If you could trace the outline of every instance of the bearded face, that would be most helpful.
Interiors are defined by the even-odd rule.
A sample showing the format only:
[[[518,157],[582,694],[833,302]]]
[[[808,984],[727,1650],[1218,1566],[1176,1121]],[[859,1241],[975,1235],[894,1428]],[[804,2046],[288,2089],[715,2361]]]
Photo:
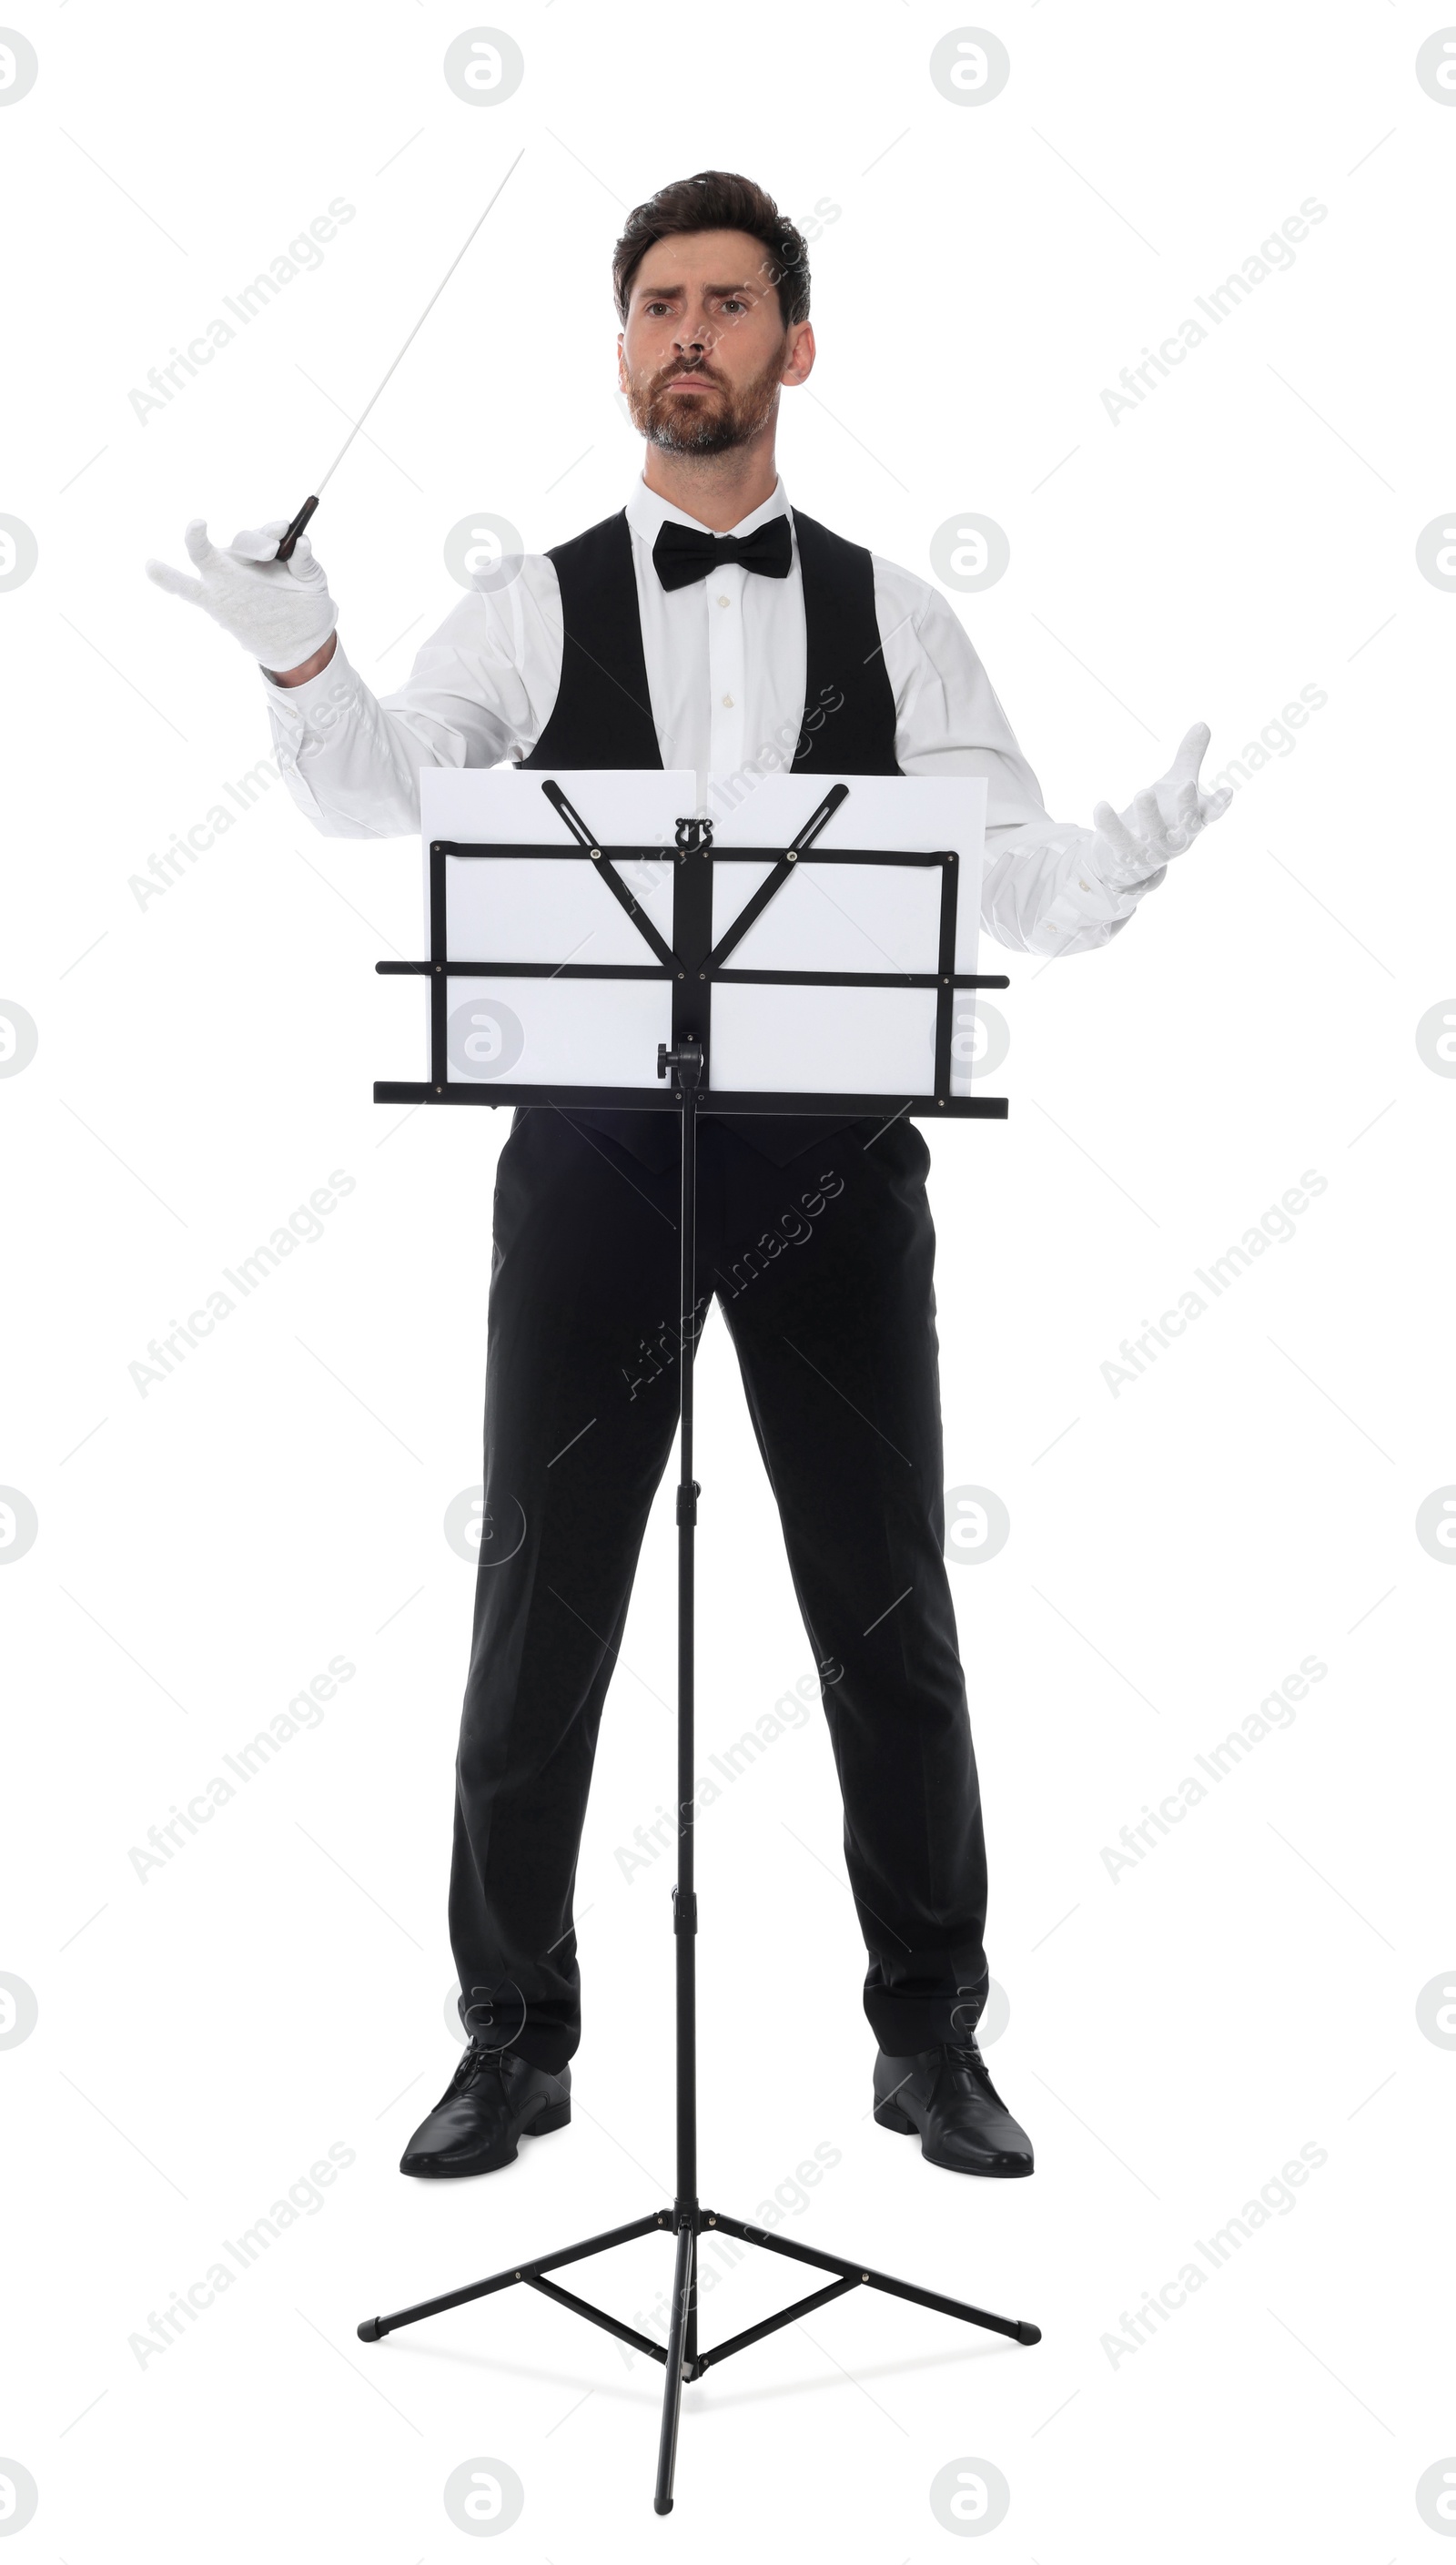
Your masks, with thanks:
[[[687,455],[711,456],[747,443],[770,422],[782,376],[784,353],[782,346],[757,374],[735,385],[728,381],[709,356],[686,357],[680,353],[649,374],[628,376],[625,393],[634,425],[649,441],[667,451]],[[674,388],[686,380],[693,388]]]

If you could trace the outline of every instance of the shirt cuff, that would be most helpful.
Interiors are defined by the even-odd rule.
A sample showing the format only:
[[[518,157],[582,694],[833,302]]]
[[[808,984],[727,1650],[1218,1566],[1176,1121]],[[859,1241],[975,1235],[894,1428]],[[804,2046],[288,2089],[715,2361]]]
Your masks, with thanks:
[[[260,665],[259,676],[266,698],[281,770],[289,774],[310,749],[325,745],[347,726],[358,723],[364,713],[363,682],[347,658],[341,642],[336,642],[332,659],[315,676],[293,688],[276,685]]]
[[[988,831],[985,923],[997,939],[1047,959],[1093,950],[1109,942],[1130,919],[1151,881],[1125,889],[1106,884],[1089,860],[1095,832],[1089,828],[1039,819],[1012,830]]]

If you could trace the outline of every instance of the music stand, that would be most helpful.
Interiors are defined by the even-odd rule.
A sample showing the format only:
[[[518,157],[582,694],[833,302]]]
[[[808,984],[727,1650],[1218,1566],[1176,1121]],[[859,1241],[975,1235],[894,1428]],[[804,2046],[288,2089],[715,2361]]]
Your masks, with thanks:
[[[517,776],[506,790],[518,814],[537,788],[556,817],[511,842],[467,842],[427,833],[429,960],[376,963],[379,974],[427,977],[430,997],[429,1080],[375,1082],[375,1102],[670,1110],[681,1120],[678,1668],[678,1837],[673,1909],[676,1944],[676,2191],[673,2205],[356,2327],[363,2342],[518,2284],[528,2285],[666,2366],[654,2510],[671,2511],[682,2386],[788,2323],[864,2285],[1030,2345],[1042,2339],[1036,2324],[1004,2317],[702,2207],[697,2194],[694,1599],[696,1507],[693,1395],[697,1321],[695,1238],[697,1121],[706,1113],[1004,1119],[1007,1099],[969,1094],[954,1051],[956,992],[1008,986],[1005,977],[956,972],[960,848],[848,846],[832,823],[856,794],[884,810],[882,781],[832,782],[795,832],[765,847],[762,812],[794,785],[799,807],[818,790],[805,779],[780,779],[755,793],[757,842],[715,846],[713,819],[677,819],[671,843],[604,844],[556,779]],[[795,1059],[791,994],[817,990],[899,992],[863,1014],[862,1036],[875,1060],[923,1068],[908,1092],[713,1085],[716,992],[720,1043],[738,1061],[760,1037],[782,1058]],[[761,921],[789,919],[788,884],[815,865],[874,869],[837,875],[834,905],[849,922],[849,944],[918,931],[933,968],[860,971],[728,966]],[[708,2350],[698,2347],[697,2237],[710,2228],[834,2275],[825,2285]],[[677,2250],[667,2349],[548,2276],[567,2265],[660,2229],[676,2233]],[[597,920],[588,935],[632,960],[466,959],[451,953],[452,927],[551,945],[571,929],[540,863],[573,867],[577,916]],[[632,1057],[637,1084],[510,1076],[518,1058],[565,1062],[574,1054],[562,1027],[562,983],[596,983],[596,1035],[608,1056]],[[586,806],[618,805],[622,786],[680,787],[679,802],[696,798],[692,776],[569,776]],[[672,879],[671,936],[665,935],[622,872],[625,865],[646,893]],[[481,899],[479,864],[515,866],[512,895]],[[473,778],[422,779],[438,814]],[[642,1046],[654,1007],[665,1019],[651,1085]],[[738,889],[720,867],[751,863],[758,874],[745,899]],[[976,815],[971,851],[978,852],[985,786],[961,787]],[[928,810],[945,785],[896,784]],[[595,873],[621,913],[607,911],[586,874]],[[526,1025],[500,994],[510,981]],[[855,1000],[815,1001],[841,1011]],[[769,993],[748,1002],[728,993]]]

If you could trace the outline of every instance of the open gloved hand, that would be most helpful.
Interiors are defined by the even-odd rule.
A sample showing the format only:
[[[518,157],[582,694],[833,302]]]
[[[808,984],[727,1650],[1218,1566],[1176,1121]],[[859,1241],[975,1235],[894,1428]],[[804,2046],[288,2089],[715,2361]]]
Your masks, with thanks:
[[[299,536],[290,561],[277,561],[277,547],[289,524],[283,518],[237,534],[231,547],[218,548],[209,540],[204,519],[190,521],[183,534],[186,551],[199,576],[193,578],[155,559],[145,565],[148,578],[161,588],[202,607],[267,670],[285,672],[299,666],[320,648],[337,624],[337,609],[307,535]]]
[[[1199,790],[1198,773],[1211,736],[1208,725],[1199,722],[1186,733],[1169,769],[1154,785],[1142,791],[1120,816],[1104,801],[1093,810],[1094,836],[1089,859],[1104,883],[1117,891],[1142,891],[1160,883],[1169,858],[1187,850],[1208,823],[1222,816],[1233,797],[1229,787],[1210,795]]]

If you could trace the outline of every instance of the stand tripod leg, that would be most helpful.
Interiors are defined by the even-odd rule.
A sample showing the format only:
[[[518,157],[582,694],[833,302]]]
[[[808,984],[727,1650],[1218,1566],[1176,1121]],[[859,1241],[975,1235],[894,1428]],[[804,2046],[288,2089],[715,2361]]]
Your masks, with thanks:
[[[671,2225],[671,2213],[655,2213],[459,2288],[390,2313],[368,2317],[356,2327],[359,2340],[373,2342],[398,2329],[520,2283],[533,2283],[541,2275]]]
[[[704,2212],[705,2224],[773,2253],[840,2275],[843,2279],[889,2294],[1002,2335],[1024,2345],[1034,2345],[1042,2339],[1040,2328],[1030,2321],[1005,2317],[814,2247],[809,2247],[748,2224],[722,2212]]]
[[[692,2221],[680,2225],[666,2369],[666,2377],[654,2510],[663,2515],[673,2508],[673,2484],[687,2336],[695,2291],[695,2258],[696,2236]]]

